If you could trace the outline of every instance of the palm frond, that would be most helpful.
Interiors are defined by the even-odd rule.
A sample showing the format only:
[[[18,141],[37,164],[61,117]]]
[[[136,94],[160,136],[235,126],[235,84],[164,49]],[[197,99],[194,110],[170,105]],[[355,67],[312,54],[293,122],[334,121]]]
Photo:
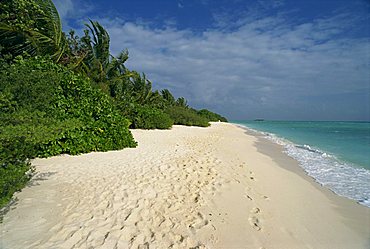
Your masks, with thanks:
[[[50,54],[57,62],[65,50],[66,45],[62,31],[61,21],[60,20],[59,15],[52,1],[50,0],[35,0],[35,2],[42,10],[42,12],[32,13],[34,14],[33,19],[36,23],[35,26],[29,26],[25,25],[17,26],[11,25],[3,20],[0,21],[0,32],[1,44],[7,46],[5,47],[15,55],[25,52],[31,55],[40,54]]]

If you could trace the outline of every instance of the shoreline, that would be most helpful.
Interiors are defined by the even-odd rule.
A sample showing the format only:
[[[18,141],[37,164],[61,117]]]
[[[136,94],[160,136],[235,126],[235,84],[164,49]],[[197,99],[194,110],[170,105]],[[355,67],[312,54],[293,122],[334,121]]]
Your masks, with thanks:
[[[320,191],[325,192],[329,192],[334,195],[339,197],[344,198],[359,205],[367,207],[368,206],[363,205],[357,201],[346,196],[338,194],[329,188],[317,181],[314,177],[309,175],[304,168],[300,166],[298,161],[290,156],[283,151],[285,150],[284,146],[273,142],[266,138],[264,135],[249,129],[250,128],[240,125],[236,124],[239,128],[245,129],[245,133],[248,135],[254,136],[258,138],[256,145],[258,152],[266,155],[273,159],[279,166],[294,173],[298,175],[307,181],[311,182],[313,186],[317,187]],[[290,162],[287,164],[283,163],[287,160]]]
[[[16,195],[18,202],[5,216],[0,241],[1,248],[73,248],[87,248],[91,246],[95,248],[169,248],[191,248],[239,248],[365,248],[370,245],[370,209],[351,200],[337,195],[308,176],[295,160],[282,152],[282,147],[261,137],[249,133],[236,124],[212,123],[211,127],[207,128],[174,126],[172,130],[132,130],[134,137],[139,143],[138,148],[118,151],[91,153],[78,156],[60,156],[32,161],[38,172],[31,185]]]
[[[354,201],[359,204],[364,206],[370,208],[369,195],[369,169],[353,162],[342,159],[331,151],[327,151],[316,145],[311,141],[310,145],[306,145],[304,141],[294,142],[293,137],[289,138],[270,132],[255,129],[250,127],[246,124],[235,123],[235,125],[245,130],[247,134],[258,137],[263,140],[265,139],[281,148],[281,151],[288,156],[298,162],[299,168],[303,169],[304,174],[301,176],[303,177],[307,176],[315,182],[339,196],[347,198]]]
[[[365,208],[365,210],[370,208],[366,206],[361,204],[357,201],[348,197],[340,195],[336,193],[332,190],[319,182],[313,177],[308,174],[305,169],[300,166],[298,161],[290,156],[284,152],[285,149],[283,145],[280,145],[269,140],[263,136],[263,135],[253,131],[246,128],[246,134],[254,136],[258,138],[256,145],[257,151],[261,153],[266,155],[274,160],[277,164],[279,166],[295,174],[311,184],[314,187],[321,192],[338,207],[338,211],[344,216],[348,215],[348,211],[354,206],[357,206]],[[367,216],[368,223],[370,224],[370,217]],[[360,219],[361,219],[361,215],[355,215]],[[369,235],[370,233],[370,227],[368,230]],[[369,246],[370,244],[370,235],[369,236]],[[356,228],[361,229],[361,226]],[[243,125],[241,128],[244,129]]]

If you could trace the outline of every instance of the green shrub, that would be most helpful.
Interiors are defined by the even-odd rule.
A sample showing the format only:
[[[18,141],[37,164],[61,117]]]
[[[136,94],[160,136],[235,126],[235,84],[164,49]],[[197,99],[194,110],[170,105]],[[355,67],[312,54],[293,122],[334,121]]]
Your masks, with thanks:
[[[206,127],[210,125],[207,119],[201,116],[194,110],[189,108],[178,106],[170,106],[165,109],[165,113],[166,113],[174,120],[174,124],[190,126],[195,126]]]
[[[93,151],[105,151],[137,146],[128,128],[130,123],[116,109],[109,97],[100,91],[92,87],[88,78],[77,75],[63,67],[41,58],[34,58],[27,60],[20,60],[12,65],[2,65],[0,72],[0,144],[1,163],[0,168],[0,205],[6,203],[14,192],[20,189],[30,177],[26,172],[31,168],[26,159],[37,157],[44,157],[66,153],[73,155]]]
[[[202,109],[196,112],[203,117],[212,122],[222,121],[223,122],[228,122],[226,118],[216,113],[210,111],[206,109]]]
[[[2,159],[0,162],[2,165],[0,168],[0,197],[1,195],[0,202],[0,208],[6,204],[10,201],[14,192],[19,191],[24,187],[31,177],[31,169],[30,164],[26,159],[25,161],[7,162],[6,165]]]
[[[173,121],[168,114],[164,113],[162,110],[158,109],[148,106],[136,106],[132,111],[131,115],[128,117],[132,123],[130,127],[136,129],[168,129],[172,127],[173,123]]]
[[[31,145],[25,142],[25,137],[13,137],[12,140],[0,139],[0,207],[4,206],[8,202],[9,202],[14,192],[21,190],[29,180],[31,176],[32,169],[30,164],[27,159],[33,151],[33,149]]]

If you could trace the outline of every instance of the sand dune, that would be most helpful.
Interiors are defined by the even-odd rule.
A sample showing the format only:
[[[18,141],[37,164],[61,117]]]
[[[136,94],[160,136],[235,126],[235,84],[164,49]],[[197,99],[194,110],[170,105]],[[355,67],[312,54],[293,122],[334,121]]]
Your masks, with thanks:
[[[281,153],[277,147],[245,133],[242,129],[230,124],[215,123],[209,128],[203,128],[175,126],[172,130],[158,131],[133,130],[134,137],[139,143],[138,148],[102,153],[93,153],[77,156],[60,156],[47,159],[33,160],[38,172],[31,185],[16,195],[18,202],[5,216],[1,229],[0,245],[5,249],[18,248],[213,248],[367,248],[369,241],[370,210],[344,198],[338,197],[314,183],[300,171],[293,160]],[[274,158],[261,150],[261,146],[274,154]]]

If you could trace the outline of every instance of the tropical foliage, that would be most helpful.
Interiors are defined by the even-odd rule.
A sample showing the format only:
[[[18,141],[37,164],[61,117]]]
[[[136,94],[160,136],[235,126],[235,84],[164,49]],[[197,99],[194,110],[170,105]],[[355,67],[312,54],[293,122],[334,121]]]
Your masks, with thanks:
[[[48,60],[40,58],[25,60],[19,60],[11,65],[3,65],[0,71],[0,108],[0,153],[1,157],[0,168],[0,204],[8,200],[13,193],[25,184],[29,176],[25,173],[30,169],[27,159],[37,157],[46,157],[63,153],[76,154],[93,151],[104,151],[137,146],[128,128],[130,122],[122,116],[116,108],[109,96],[91,86],[90,80],[82,76],[77,75],[63,66],[57,65]]]
[[[197,114],[196,110],[189,108],[188,108],[181,106],[170,106],[165,109],[165,112],[174,120],[174,124],[181,125],[191,126],[195,126],[206,127],[210,125],[209,120]]]
[[[0,4],[1,9],[0,20],[0,45],[3,49],[2,53],[16,56],[26,53],[33,56],[38,55],[50,55],[55,61],[59,61],[67,46],[58,12],[51,0],[35,0],[31,1],[27,0],[18,0],[14,1],[10,0],[3,0]]]
[[[78,37],[73,30],[67,35],[62,32],[62,25],[57,11],[51,0],[0,0],[0,181],[0,207],[8,202],[15,191],[20,190],[32,176],[32,169],[29,160],[35,157],[44,157],[66,153],[71,155],[93,151],[104,151],[137,146],[128,128],[155,129],[169,129],[173,124],[209,126],[209,121],[226,121],[224,117],[204,109],[199,111],[190,108],[188,102],[183,96],[176,99],[168,89],[160,90],[153,90],[152,83],[145,74],[130,70],[124,65],[128,58],[128,51],[124,50],[116,57],[110,54],[110,38],[108,33],[100,23],[91,20],[87,23],[82,37]]]
[[[228,122],[226,118],[216,113],[210,111],[206,109],[202,109],[198,111],[197,110],[197,114],[205,118],[210,121],[216,122],[219,121],[224,122]]]
[[[133,109],[132,113],[129,114],[132,116],[128,116],[132,122],[132,123],[131,127],[135,129],[135,128],[148,129],[167,129],[171,128],[174,123],[173,119],[167,114],[162,111],[162,110],[148,106],[137,106],[137,107]]]

